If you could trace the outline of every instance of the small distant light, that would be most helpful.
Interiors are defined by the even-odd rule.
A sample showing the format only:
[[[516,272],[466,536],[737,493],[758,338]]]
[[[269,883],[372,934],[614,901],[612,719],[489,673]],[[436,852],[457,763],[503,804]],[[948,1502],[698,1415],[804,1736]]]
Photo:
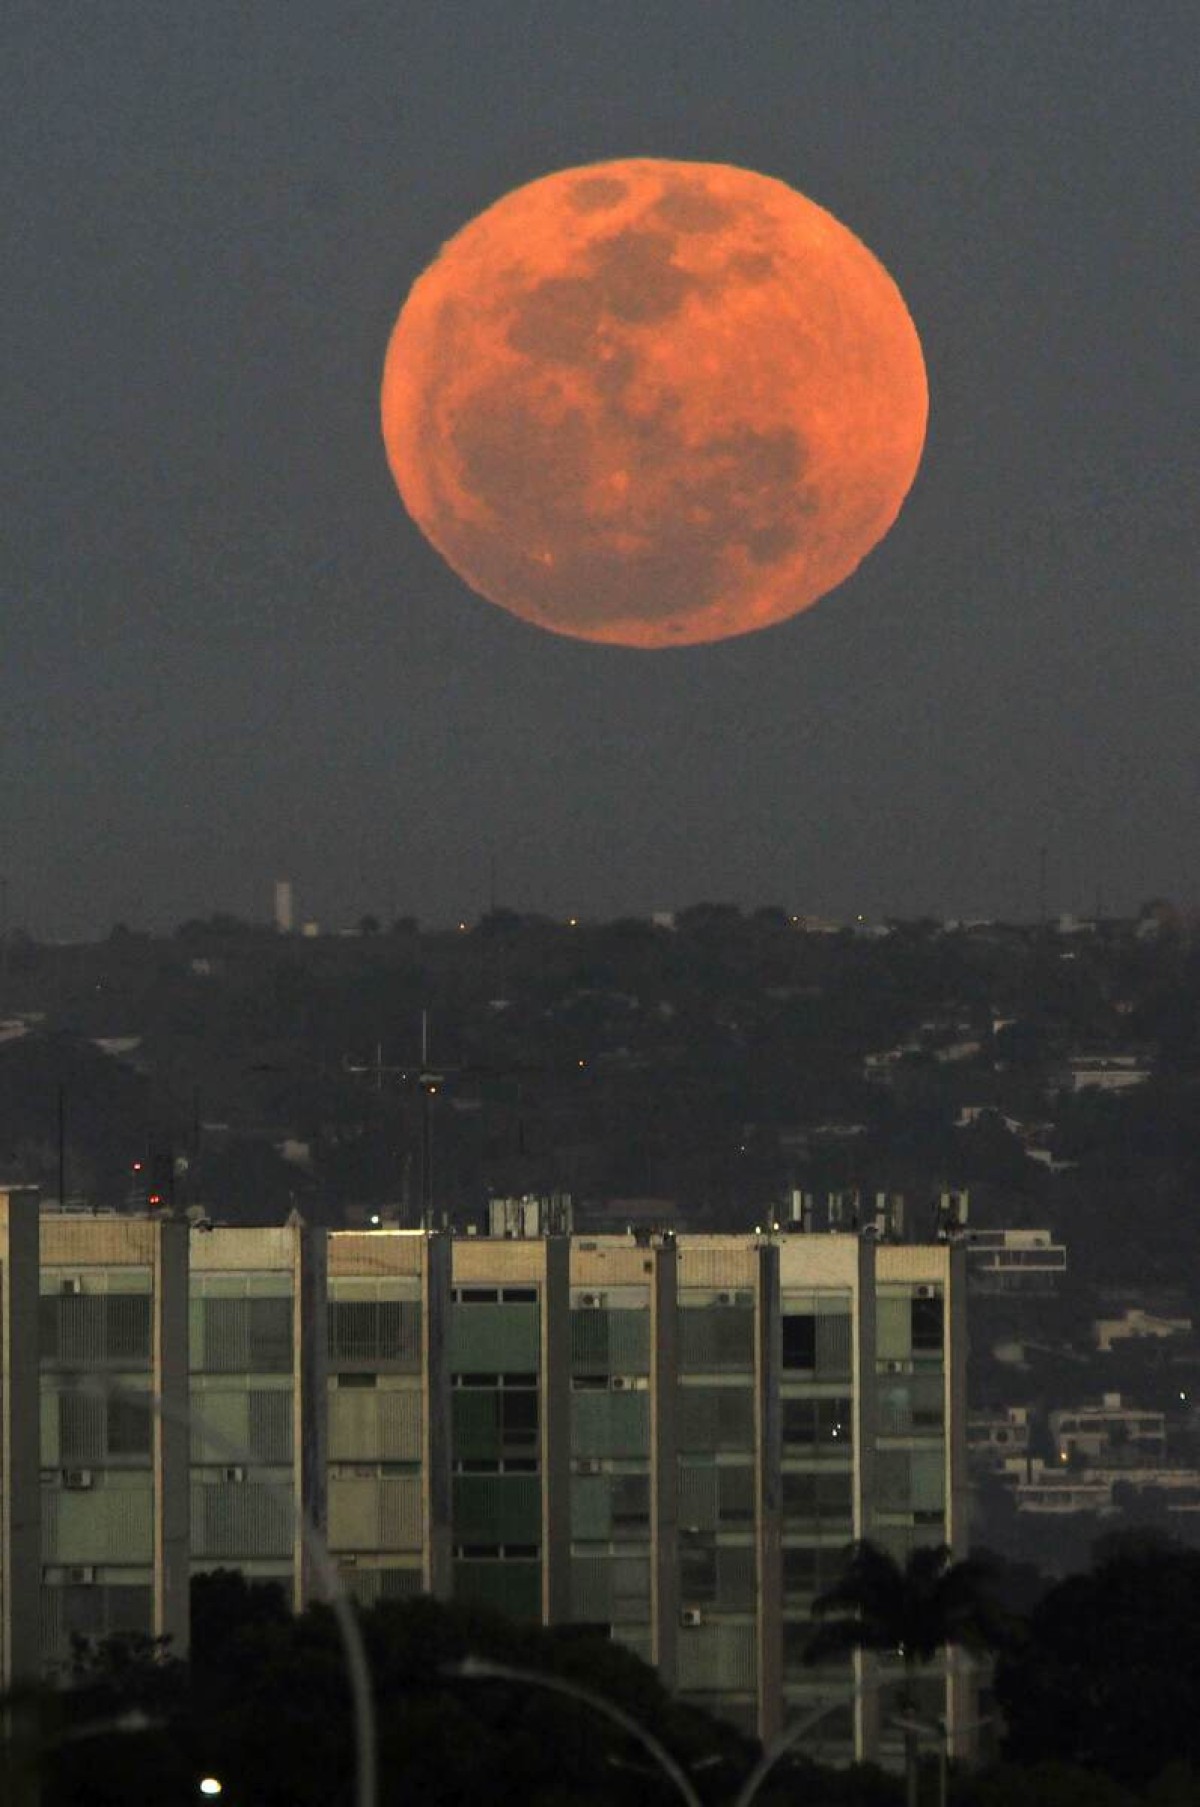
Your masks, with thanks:
[[[460,921],[458,924],[458,928],[460,932],[465,932],[467,928],[467,925],[465,921]]]
[[[142,1171],[143,1167],[142,1161],[137,1160],[132,1163],[132,1171],[136,1173]]]
[[[577,1066],[581,1069],[585,1068],[587,1062],[581,1057],[577,1062]]]
[[[223,1791],[223,1786],[219,1779],[209,1776],[201,1779],[199,1783],[199,1792],[206,1797],[218,1797]]]
[[[157,1192],[153,1192],[148,1195],[148,1204],[154,1206],[162,1204],[162,1195]]]
[[[379,1213],[375,1213],[370,1216],[369,1221],[372,1226],[377,1227],[381,1224],[381,1217]]]
[[[577,918],[573,917],[568,919],[568,926],[573,927],[571,928],[578,926]]]
[[[1179,1400],[1186,1403],[1188,1396],[1186,1391],[1181,1390],[1179,1393]]]

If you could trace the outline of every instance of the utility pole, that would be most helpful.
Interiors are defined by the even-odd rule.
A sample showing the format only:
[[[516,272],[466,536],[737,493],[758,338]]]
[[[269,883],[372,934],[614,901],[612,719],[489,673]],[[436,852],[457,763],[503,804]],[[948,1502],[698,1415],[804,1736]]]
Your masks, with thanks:
[[[57,1092],[57,1152],[59,1201],[60,1209],[66,1206],[66,1087],[60,1081]]]

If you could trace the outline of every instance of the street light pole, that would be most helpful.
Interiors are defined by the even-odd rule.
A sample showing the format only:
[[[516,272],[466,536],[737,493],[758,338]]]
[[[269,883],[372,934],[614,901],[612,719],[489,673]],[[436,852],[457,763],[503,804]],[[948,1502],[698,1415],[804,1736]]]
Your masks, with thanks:
[[[445,1666],[442,1673],[463,1680],[502,1680],[557,1693],[585,1704],[617,1725],[645,1749],[668,1777],[688,1807],[701,1807],[699,1797],[684,1770],[657,1739],[634,1718],[597,1693],[578,1684],[544,1673],[512,1667],[469,1655],[459,1663]]]
[[[369,1664],[360,1626],[325,1542],[303,1500],[273,1480],[264,1480],[264,1485],[275,1494],[297,1526],[302,1546],[320,1581],[342,1643],[352,1702],[355,1751],[354,1807],[377,1807],[377,1760],[374,1703]],[[157,1394],[134,1391],[98,1374],[86,1378],[82,1390],[104,1397],[131,1400],[148,1407],[161,1418],[201,1430],[205,1443],[231,1462],[252,1466],[257,1460],[252,1452],[224,1435],[193,1408],[185,1411]]]

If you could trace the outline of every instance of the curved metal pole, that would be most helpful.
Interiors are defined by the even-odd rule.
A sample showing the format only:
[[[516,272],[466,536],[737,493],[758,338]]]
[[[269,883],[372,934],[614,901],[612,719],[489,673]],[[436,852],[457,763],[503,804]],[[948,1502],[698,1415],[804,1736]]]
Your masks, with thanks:
[[[585,1704],[606,1717],[642,1745],[669,1778],[688,1807],[702,1807],[699,1798],[686,1773],[659,1741],[633,1717],[602,1696],[580,1685],[536,1671],[529,1671],[469,1656],[460,1663],[446,1666],[441,1673],[467,1680],[504,1680],[557,1693]]]
[[[359,1624],[324,1540],[298,1493],[266,1478],[262,1484],[285,1505],[298,1530],[302,1546],[320,1580],[340,1634],[351,1690],[354,1720],[356,1773],[355,1807],[377,1807],[377,1778],[375,1717],[369,1665]],[[202,1415],[179,1407],[155,1393],[130,1388],[98,1375],[87,1376],[81,1390],[143,1404],[149,1403],[160,1419],[167,1419],[190,1430],[195,1422],[207,1444],[236,1465],[260,1466],[257,1456],[205,1422]]]
[[[892,1677],[877,1673],[855,1684],[851,1690],[815,1708],[806,1716],[779,1734],[765,1750],[736,1797],[734,1807],[750,1807],[761,1786],[778,1761],[827,1716],[846,1704],[847,1700],[856,1701],[880,1689]]]

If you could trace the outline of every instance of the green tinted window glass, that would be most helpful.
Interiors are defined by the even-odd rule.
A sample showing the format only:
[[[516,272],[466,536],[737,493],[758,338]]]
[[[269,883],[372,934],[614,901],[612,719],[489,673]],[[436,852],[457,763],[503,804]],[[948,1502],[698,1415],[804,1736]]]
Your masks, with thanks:
[[[752,1307],[710,1305],[682,1308],[679,1313],[680,1345],[680,1366],[682,1370],[717,1371],[752,1369],[754,1362],[754,1312]]]
[[[703,1452],[752,1449],[754,1445],[754,1395],[751,1387],[689,1387],[680,1388],[678,1394],[678,1435],[680,1450]]]
[[[535,1622],[541,1618],[541,1564],[536,1561],[481,1561],[459,1560],[454,1563],[453,1580],[455,1598],[488,1606],[508,1617]]]
[[[572,1395],[572,1449],[574,1454],[619,1457],[645,1455],[649,1447],[649,1391],[622,1391],[577,1392]]]
[[[536,1372],[540,1367],[539,1307],[535,1304],[473,1304],[453,1306],[451,1313],[450,1364],[451,1372]]]
[[[911,1355],[911,1313],[909,1295],[897,1297],[879,1296],[877,1303],[877,1360],[907,1360]]]
[[[541,1492],[539,1476],[533,1475],[455,1475],[453,1486],[453,1515],[454,1541],[459,1544],[518,1545],[538,1545],[541,1541]]]
[[[607,1475],[573,1477],[571,1483],[571,1534],[573,1539],[581,1541],[608,1541],[611,1531],[611,1477]]]

